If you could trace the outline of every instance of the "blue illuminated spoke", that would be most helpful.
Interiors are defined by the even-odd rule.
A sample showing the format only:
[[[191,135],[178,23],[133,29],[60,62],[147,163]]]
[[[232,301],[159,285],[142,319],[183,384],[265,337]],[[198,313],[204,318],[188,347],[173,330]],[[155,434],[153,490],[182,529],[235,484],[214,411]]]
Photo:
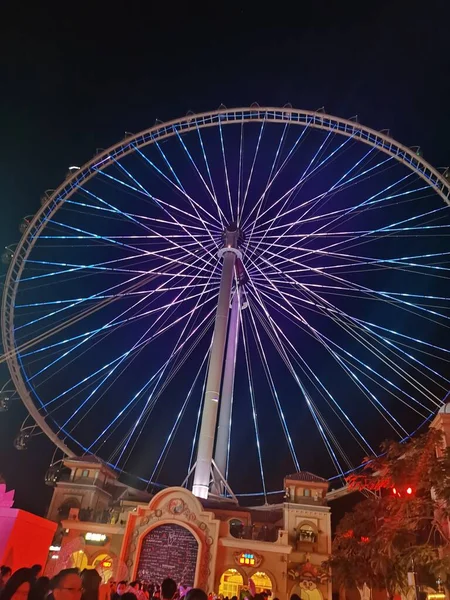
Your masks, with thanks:
[[[245,362],[247,370],[247,378],[252,409],[252,413],[258,457],[259,466],[264,497],[267,504],[267,494],[264,471],[261,449],[259,430],[255,399],[253,378],[248,344],[247,339],[247,335],[245,322],[242,318],[242,314],[241,312],[240,317],[245,358]]]

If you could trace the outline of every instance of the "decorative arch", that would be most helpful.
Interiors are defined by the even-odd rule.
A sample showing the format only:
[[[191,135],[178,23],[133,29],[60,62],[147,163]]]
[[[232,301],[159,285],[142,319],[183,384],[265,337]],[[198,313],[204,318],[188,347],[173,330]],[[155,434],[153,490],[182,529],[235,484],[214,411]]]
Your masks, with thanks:
[[[214,588],[216,591],[219,587],[221,578],[226,571],[233,569],[241,575],[243,582],[243,586],[248,586],[248,576],[246,571],[241,567],[234,563],[233,564],[227,565],[224,568],[218,575],[216,582],[215,580]]]
[[[261,572],[265,573],[270,580],[272,585],[272,591],[276,591],[280,588],[278,588],[278,583],[273,573],[267,569],[263,567],[259,566],[261,567],[251,569],[249,573],[248,578],[249,580],[255,574],[259,572]]]
[[[298,523],[296,527],[296,531],[300,531],[303,526],[307,526],[311,528],[317,536],[318,532],[318,527],[316,523],[307,519],[304,519]]]

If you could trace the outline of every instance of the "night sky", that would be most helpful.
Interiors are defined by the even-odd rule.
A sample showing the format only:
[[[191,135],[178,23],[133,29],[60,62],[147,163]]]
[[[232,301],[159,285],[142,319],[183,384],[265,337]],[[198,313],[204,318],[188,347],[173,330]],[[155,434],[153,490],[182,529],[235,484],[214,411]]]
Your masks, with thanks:
[[[152,125],[157,118],[163,121],[183,115],[188,111],[214,110],[222,103],[228,107],[251,105],[281,106],[288,102],[297,108],[316,109],[323,106],[329,113],[348,118],[357,114],[361,122],[376,129],[390,128],[393,137],[408,146],[421,145],[427,158],[436,168],[450,164],[450,69],[449,6],[445,1],[420,2],[361,3],[348,8],[339,3],[263,5],[237,9],[226,3],[209,4],[203,8],[184,4],[182,9],[151,3],[123,2],[119,10],[107,3],[76,4],[38,10],[21,6],[3,11],[0,28],[0,116],[2,139],[0,151],[0,246],[18,241],[21,217],[36,212],[43,190],[58,186],[70,164],[84,164],[98,147],[105,148],[122,138],[124,131],[137,132]],[[16,403],[8,413],[0,413],[0,468],[10,488],[16,488],[16,506],[43,514],[52,491],[44,486],[44,475],[53,451],[51,444],[42,436],[33,441],[32,449],[24,453],[13,450],[12,441],[26,415],[25,407]]]

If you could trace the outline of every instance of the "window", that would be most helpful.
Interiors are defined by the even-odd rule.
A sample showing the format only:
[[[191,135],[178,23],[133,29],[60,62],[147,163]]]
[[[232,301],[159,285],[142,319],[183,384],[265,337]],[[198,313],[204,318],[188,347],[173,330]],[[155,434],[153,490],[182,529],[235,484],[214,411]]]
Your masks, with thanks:
[[[82,471],[82,475],[83,479],[85,477],[89,477],[89,470],[84,470]]]
[[[306,497],[310,497],[311,495],[311,490],[309,489],[304,489],[303,491],[303,495]]]
[[[317,536],[312,526],[307,524],[302,524],[298,530],[297,533],[297,537],[298,541],[303,542],[315,542],[317,538]]]

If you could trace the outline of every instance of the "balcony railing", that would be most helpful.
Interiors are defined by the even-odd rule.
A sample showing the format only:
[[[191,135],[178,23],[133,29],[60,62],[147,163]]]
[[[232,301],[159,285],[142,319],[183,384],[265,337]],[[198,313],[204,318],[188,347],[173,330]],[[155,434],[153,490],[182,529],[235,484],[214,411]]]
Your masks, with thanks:
[[[241,539],[270,542],[276,542],[278,538],[278,534],[279,528],[275,527],[252,525],[248,526],[242,525],[230,525],[230,535],[238,539]]]

